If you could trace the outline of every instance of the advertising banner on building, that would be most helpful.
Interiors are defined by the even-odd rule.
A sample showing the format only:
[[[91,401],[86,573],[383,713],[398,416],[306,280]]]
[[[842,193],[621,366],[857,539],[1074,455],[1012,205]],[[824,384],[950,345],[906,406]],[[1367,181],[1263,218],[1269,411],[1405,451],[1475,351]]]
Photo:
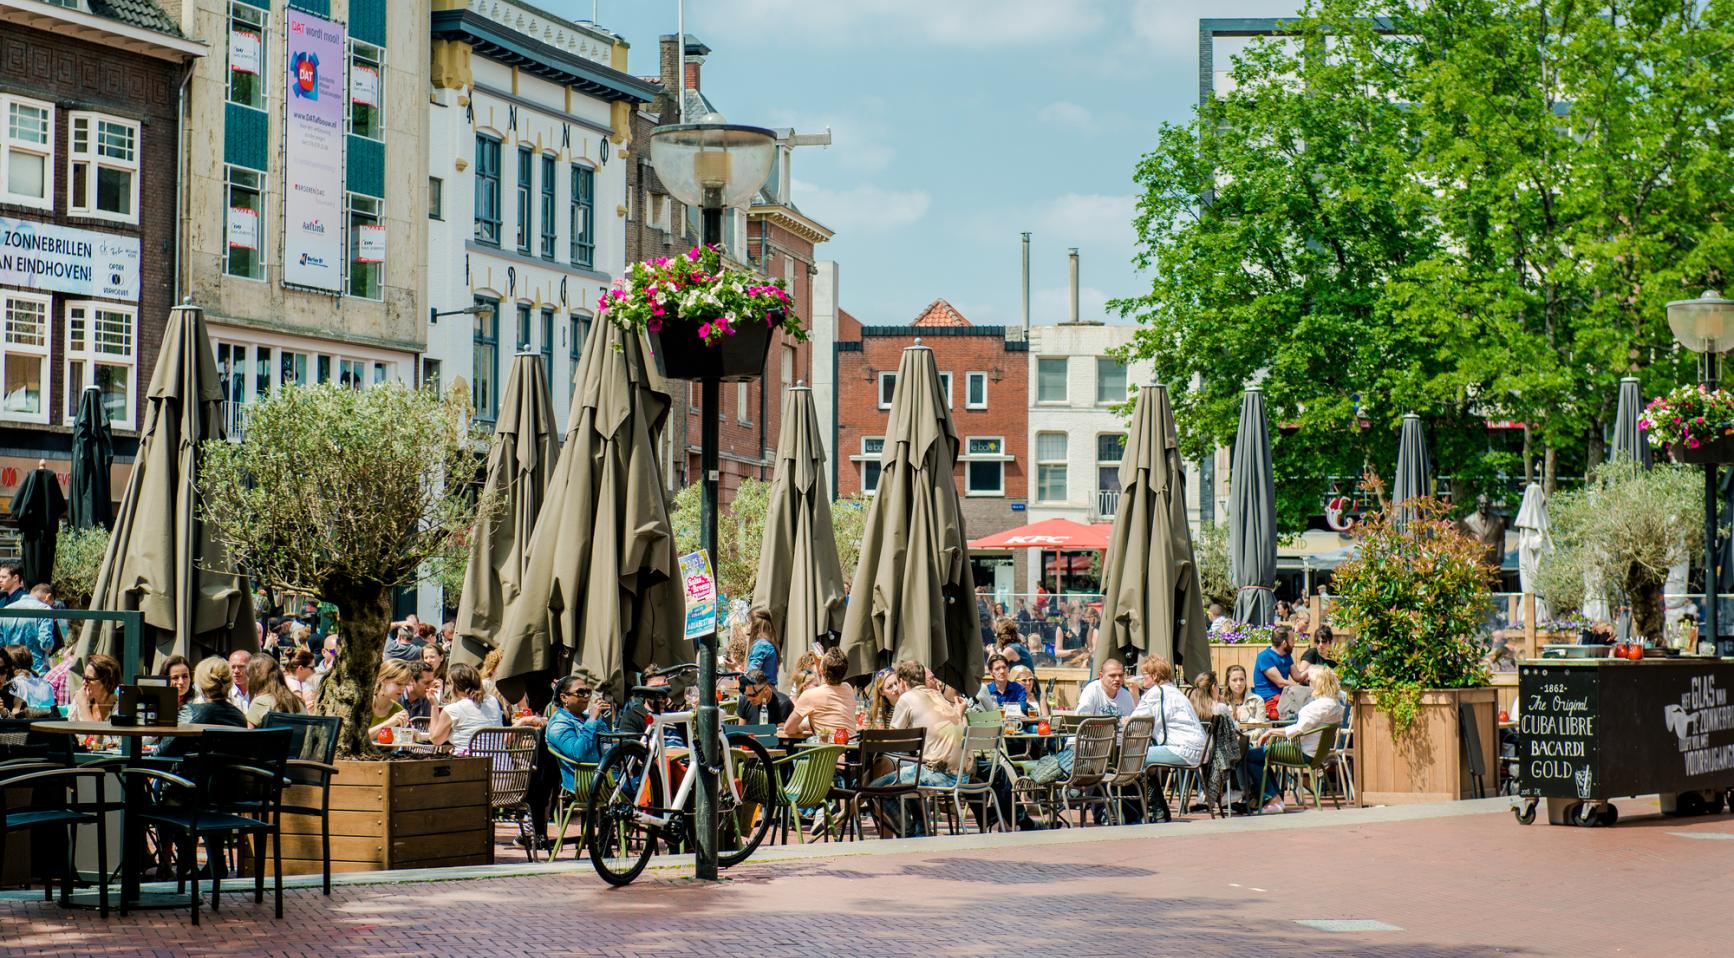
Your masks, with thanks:
[[[259,218],[256,211],[240,207],[231,207],[228,212],[227,223],[227,245],[231,248],[258,250]]]
[[[229,63],[231,71],[258,75],[261,70],[261,37],[259,33],[240,30],[230,32]]]
[[[361,225],[357,227],[357,261],[364,263],[381,263],[385,262],[387,227],[380,225]]]
[[[140,294],[140,244],[138,238],[0,217],[0,284],[35,290],[101,297],[136,302]]]
[[[287,44],[284,227],[284,283],[338,293],[342,286],[342,229],[345,100],[344,91],[345,32],[341,25],[290,7],[286,14]]]

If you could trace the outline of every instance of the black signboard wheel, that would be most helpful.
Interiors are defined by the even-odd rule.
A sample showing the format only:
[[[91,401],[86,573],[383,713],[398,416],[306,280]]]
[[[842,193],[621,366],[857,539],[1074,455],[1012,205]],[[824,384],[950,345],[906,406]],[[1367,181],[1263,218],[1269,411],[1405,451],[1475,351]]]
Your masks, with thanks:
[[[1604,826],[1610,827],[1618,823],[1619,815],[1617,808],[1609,802],[1604,808],[1602,812],[1600,824]]]
[[[1521,825],[1531,825],[1535,820],[1537,802],[1530,801],[1514,806],[1512,810],[1515,818]]]

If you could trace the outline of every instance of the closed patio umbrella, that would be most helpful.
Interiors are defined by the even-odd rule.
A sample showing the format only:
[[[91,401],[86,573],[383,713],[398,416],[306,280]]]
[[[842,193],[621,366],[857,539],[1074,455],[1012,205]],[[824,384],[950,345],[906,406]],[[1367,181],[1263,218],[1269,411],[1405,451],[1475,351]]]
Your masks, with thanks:
[[[91,609],[142,611],[146,634],[140,644],[144,657],[179,654],[194,662],[205,657],[258,648],[253,606],[246,580],[201,520],[195,483],[205,441],[222,439],[220,404],[222,396],[202,309],[189,304],[172,309],[146,398],[147,403],[135,461],[93,591]],[[121,631],[110,623],[87,623],[77,652],[81,661],[95,653],[121,656]]]
[[[675,541],[669,520],[655,441],[671,407],[669,395],[654,389],[640,338],[611,322],[593,323],[582,353],[564,442],[527,547],[522,584],[507,603],[497,641],[504,655],[495,680],[508,699],[532,692],[532,705],[548,694],[548,680],[584,668],[624,703],[627,672],[690,660],[693,651],[683,643],[683,613]]]
[[[863,676],[893,662],[910,659],[924,663],[944,682],[970,696],[977,690],[984,665],[978,613],[967,541],[954,475],[959,442],[930,348],[917,341],[901,357],[885,440],[880,481],[872,502],[844,622],[841,647],[849,659],[850,675]]]
[[[453,661],[477,665],[494,646],[508,600],[518,593],[527,576],[526,550],[548,488],[558,450],[548,378],[540,353],[527,352],[516,355],[502,400],[484,482],[483,499],[495,503],[472,537],[456,621],[457,640],[451,653]]]
[[[1406,525],[1413,511],[1401,508],[1409,499],[1430,495],[1430,465],[1420,418],[1416,413],[1408,413],[1403,416],[1399,441],[1399,448],[1391,501],[1398,508],[1397,523],[1400,528]]]
[[[769,610],[781,644],[778,661],[786,674],[800,655],[811,648],[816,637],[842,630],[845,594],[825,480],[823,443],[811,389],[800,385],[785,393],[775,471],[752,606]]]
[[[54,471],[46,467],[46,460],[28,474],[10,503],[10,514],[20,531],[24,585],[28,588],[42,582],[51,582],[60,520],[65,515],[67,504]]]
[[[112,431],[100,389],[93,385],[86,388],[80,396],[73,431],[69,508],[69,522],[74,528],[113,527],[111,471],[113,459]]]
[[[1647,468],[1652,464],[1651,449],[1638,425],[1644,408],[1638,378],[1628,376],[1620,379],[1617,396],[1616,415],[1611,444],[1611,457],[1616,459],[1622,456]]]
[[[1276,578],[1277,554],[1274,490],[1269,433],[1263,391],[1255,386],[1245,390],[1232,458],[1229,547],[1231,572],[1236,592],[1233,615],[1235,621],[1261,626],[1271,625],[1276,611],[1272,586]]]
[[[1148,386],[1139,392],[1120,470],[1122,492],[1106,557],[1103,626],[1092,658],[1097,672],[1109,657],[1131,658],[1147,654],[1160,655],[1175,663],[1186,678],[1208,666],[1209,656],[1202,600],[1186,511],[1184,481],[1173,418],[1165,385]]]
[[[1540,484],[1531,483],[1526,486],[1514,527],[1518,535],[1518,568],[1521,592],[1533,593],[1540,566],[1545,556],[1553,548],[1547,519],[1545,494]],[[1548,612],[1538,597],[1535,603],[1535,615],[1538,622],[1547,620]]]

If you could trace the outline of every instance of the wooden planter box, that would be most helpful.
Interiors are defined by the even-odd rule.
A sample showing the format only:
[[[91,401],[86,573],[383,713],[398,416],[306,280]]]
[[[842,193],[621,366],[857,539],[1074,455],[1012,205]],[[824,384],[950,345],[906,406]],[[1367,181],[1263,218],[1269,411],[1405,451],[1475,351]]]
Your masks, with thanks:
[[[1225,643],[1210,643],[1211,667],[1215,672],[1220,685],[1226,686],[1227,669],[1233,665],[1240,665],[1247,671],[1249,683],[1255,679],[1256,673],[1254,666],[1258,655],[1270,646],[1266,642],[1229,644]],[[1308,645],[1297,640],[1292,651],[1293,658],[1298,661]],[[1185,679],[1190,683],[1192,676],[1188,675]]]
[[[331,847],[333,872],[345,872],[491,864],[493,860],[493,832],[489,810],[490,793],[489,760],[485,758],[449,757],[437,759],[382,761],[337,761],[341,772],[331,780]],[[285,815],[283,823],[283,867],[287,874],[318,874],[321,870],[320,821],[310,816]],[[300,786],[285,792],[285,803],[318,806],[318,791]]]
[[[1489,688],[1424,690],[1419,715],[1403,738],[1393,742],[1390,716],[1375,709],[1370,693],[1356,693],[1353,712],[1354,774],[1356,795],[1361,805],[1390,805],[1459,800],[1477,797],[1462,743],[1459,704],[1467,703],[1473,712],[1485,771],[1482,794],[1490,796],[1497,794],[1497,691]]]

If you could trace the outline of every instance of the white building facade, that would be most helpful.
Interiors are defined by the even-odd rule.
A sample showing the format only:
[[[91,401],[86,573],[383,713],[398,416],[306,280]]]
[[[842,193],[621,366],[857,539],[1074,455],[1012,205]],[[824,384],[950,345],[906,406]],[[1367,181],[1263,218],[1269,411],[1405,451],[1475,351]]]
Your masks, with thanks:
[[[435,3],[427,159],[429,303],[424,379],[468,390],[477,420],[494,421],[515,352],[535,351],[544,357],[558,422],[565,421],[581,349],[602,291],[624,271],[630,111],[653,97],[657,88],[625,73],[627,43],[609,32],[560,19],[528,4],[498,0],[449,0]]]

